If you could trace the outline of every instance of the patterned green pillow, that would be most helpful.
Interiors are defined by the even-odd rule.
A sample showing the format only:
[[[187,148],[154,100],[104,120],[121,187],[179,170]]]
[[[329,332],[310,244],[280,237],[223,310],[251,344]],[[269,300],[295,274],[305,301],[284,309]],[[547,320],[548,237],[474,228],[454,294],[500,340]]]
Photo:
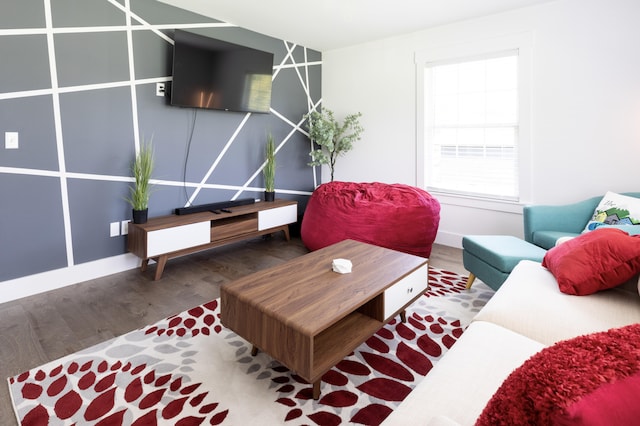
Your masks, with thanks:
[[[609,191],[604,196],[596,208],[591,219],[585,227],[585,231],[590,231],[602,226],[615,226],[631,234],[635,234],[640,233],[640,231],[635,231],[636,229],[640,230],[640,198],[631,197]]]

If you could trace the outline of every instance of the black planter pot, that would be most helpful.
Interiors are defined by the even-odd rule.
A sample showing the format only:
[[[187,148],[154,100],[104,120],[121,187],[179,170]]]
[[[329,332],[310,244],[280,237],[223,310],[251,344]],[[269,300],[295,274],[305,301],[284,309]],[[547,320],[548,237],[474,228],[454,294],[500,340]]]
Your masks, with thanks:
[[[264,200],[267,202],[273,202],[275,199],[275,192],[269,191],[265,191],[264,194]]]
[[[133,223],[138,224],[143,224],[147,222],[148,216],[148,209],[140,210],[135,210],[134,208],[133,213]]]

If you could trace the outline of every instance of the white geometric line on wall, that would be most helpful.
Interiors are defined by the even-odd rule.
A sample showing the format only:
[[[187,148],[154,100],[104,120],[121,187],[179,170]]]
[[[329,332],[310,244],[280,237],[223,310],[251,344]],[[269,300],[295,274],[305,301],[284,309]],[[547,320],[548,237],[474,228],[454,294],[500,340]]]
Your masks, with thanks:
[[[202,185],[206,182],[222,159],[229,148],[235,140],[237,136],[244,126],[250,117],[252,113],[247,113],[237,127],[234,132],[228,140],[216,159],[214,161],[196,189],[192,194],[189,199],[187,206],[192,204],[195,199],[200,191]]]
[[[133,46],[132,27],[132,14],[130,8],[130,0],[125,0],[125,13],[127,25],[126,26],[127,51],[129,67],[129,82],[132,110],[132,121],[134,141],[134,147],[136,155],[140,152],[140,142],[139,129],[138,110],[137,93],[135,81],[135,63]],[[109,3],[114,4],[114,0],[109,0]],[[121,4],[117,4],[118,8],[120,8]],[[167,38],[164,34],[161,38]],[[161,34],[161,32],[157,32],[156,35]]]
[[[305,121],[302,118],[299,123],[295,124],[272,108],[269,111],[284,122],[292,127],[292,129],[285,137],[282,141],[277,144],[275,151],[276,155],[295,133],[297,131],[304,132],[299,126]],[[241,194],[243,192],[247,190],[262,190],[266,189],[261,187],[260,188],[250,187],[249,186],[262,171],[266,165],[266,159],[251,176],[247,180],[238,191],[237,193],[232,196],[231,200],[236,200]],[[276,192],[284,192],[286,191],[280,188],[275,188]]]
[[[122,80],[122,81],[102,83],[95,83],[71,86],[64,86],[58,87],[55,91],[56,93],[61,94],[74,93],[113,88],[126,87],[131,85],[131,80]],[[54,94],[54,89],[50,88],[42,89],[22,91],[0,93],[0,100],[5,100],[50,95]],[[166,77],[157,77],[133,80],[133,82],[136,86],[161,82],[173,81],[171,76]]]
[[[181,187],[186,186],[191,188],[212,189],[231,190],[235,191],[248,189],[258,191],[265,189],[263,188],[235,185],[194,182],[176,181],[160,179],[151,179],[149,183],[159,186],[164,186]],[[85,180],[115,182],[125,182],[129,183],[134,182],[134,178],[126,176],[104,175],[87,173],[65,172],[66,179]],[[62,174],[58,171],[31,169],[0,166],[0,174],[22,175],[43,177],[60,178]],[[306,195],[310,195],[310,191],[302,191],[287,189],[280,189],[280,191],[292,194]]]
[[[272,81],[274,81],[279,73],[285,66],[288,60],[291,59],[291,63],[287,65],[295,66],[296,63],[293,57],[293,50],[298,45],[294,44],[292,46],[294,47],[290,48],[287,42],[283,41],[285,48],[287,52],[278,66],[274,66],[274,71],[272,77]]]
[[[63,224],[67,263],[68,266],[74,266],[73,242],[71,225],[68,186],[66,175],[66,167],[63,135],[62,126],[60,99],[58,89],[58,80],[52,17],[51,4],[51,0],[44,2],[47,46],[52,90],[52,101],[56,146],[58,167],[60,174],[59,183],[60,183]]]
[[[176,24],[150,24],[138,17],[134,18],[139,21],[140,25],[133,26],[132,31],[146,31],[150,30],[155,32],[168,42],[172,43],[174,41],[158,30],[191,29],[220,28],[237,28],[237,26],[229,23],[198,23]],[[120,25],[116,26],[98,26],[76,27],[55,27],[50,30],[55,34],[75,34],[90,33],[113,32],[122,32],[126,31],[126,25]],[[10,29],[0,29],[0,36],[46,35],[48,31],[46,27],[42,28]]]

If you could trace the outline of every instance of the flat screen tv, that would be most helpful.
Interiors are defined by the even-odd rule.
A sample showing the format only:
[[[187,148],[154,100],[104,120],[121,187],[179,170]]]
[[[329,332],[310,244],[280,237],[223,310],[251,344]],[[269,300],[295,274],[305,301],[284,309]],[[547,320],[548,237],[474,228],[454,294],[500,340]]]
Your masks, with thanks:
[[[273,65],[273,53],[263,51],[227,42],[181,30],[176,30],[174,41],[173,68],[173,81],[171,87],[171,104],[176,106],[246,112],[268,113],[270,109]]]

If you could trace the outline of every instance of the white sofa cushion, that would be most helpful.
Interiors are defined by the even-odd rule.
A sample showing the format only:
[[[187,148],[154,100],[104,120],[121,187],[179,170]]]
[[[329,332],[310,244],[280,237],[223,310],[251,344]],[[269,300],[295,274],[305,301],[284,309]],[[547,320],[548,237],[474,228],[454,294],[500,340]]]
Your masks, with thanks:
[[[476,321],[471,324],[461,337],[398,407],[382,424],[387,425],[427,425],[433,420],[435,424],[439,424],[446,419],[464,425],[472,425],[481,413],[484,407],[508,375],[532,355],[542,349],[544,345],[491,323]]]
[[[623,287],[610,289],[586,296],[576,296],[564,294],[559,291],[558,285],[552,274],[539,263],[524,260],[517,265],[499,290],[476,316],[473,321],[485,321],[497,324],[547,345],[576,336],[623,326],[640,321],[640,296],[631,294]]]

